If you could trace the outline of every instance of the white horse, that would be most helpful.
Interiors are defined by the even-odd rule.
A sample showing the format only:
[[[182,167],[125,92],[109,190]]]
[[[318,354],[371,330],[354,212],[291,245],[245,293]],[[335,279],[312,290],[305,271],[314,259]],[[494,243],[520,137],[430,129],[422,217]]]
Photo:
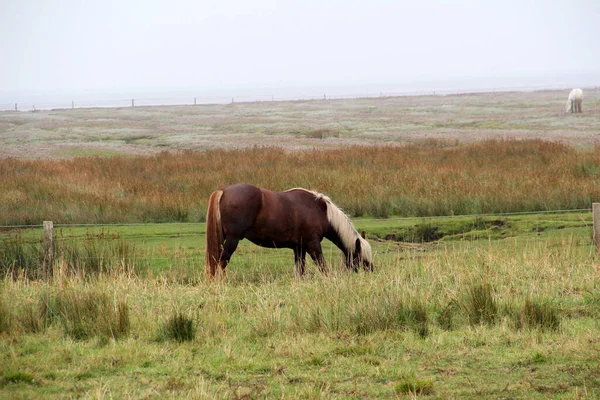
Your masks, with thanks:
[[[577,88],[571,91],[568,98],[566,105],[566,112],[577,113],[581,113],[582,109],[583,93],[581,89]]]

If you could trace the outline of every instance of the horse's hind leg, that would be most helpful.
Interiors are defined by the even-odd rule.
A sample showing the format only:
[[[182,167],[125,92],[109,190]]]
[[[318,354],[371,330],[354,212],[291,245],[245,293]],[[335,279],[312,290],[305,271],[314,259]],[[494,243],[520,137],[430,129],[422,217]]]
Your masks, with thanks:
[[[227,265],[232,255],[236,249],[239,243],[240,239],[232,236],[227,236],[224,244],[223,249],[222,255],[220,261],[221,270],[224,272]]]

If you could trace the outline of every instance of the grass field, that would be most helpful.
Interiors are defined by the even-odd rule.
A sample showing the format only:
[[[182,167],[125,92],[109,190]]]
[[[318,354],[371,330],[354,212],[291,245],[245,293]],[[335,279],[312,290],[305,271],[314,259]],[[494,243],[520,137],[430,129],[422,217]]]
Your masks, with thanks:
[[[338,148],[350,145],[404,144],[427,139],[439,139],[453,142],[468,143],[483,139],[542,139],[561,142],[577,147],[597,144],[600,127],[600,89],[584,88],[583,114],[572,116],[564,112],[568,91],[509,92],[435,96],[414,96],[312,101],[238,103],[223,105],[145,107],[110,109],[99,108],[29,112],[0,112],[0,157],[16,157],[20,159],[43,159],[71,158],[80,156],[147,155],[166,150],[198,150],[243,148],[257,146],[277,146],[290,150],[318,148]]]
[[[562,92],[541,92],[184,107],[154,107],[113,110],[94,109],[0,114],[0,150],[11,157],[0,158],[0,225],[35,224],[49,218],[56,222],[56,259],[52,281],[38,279],[43,259],[40,227],[1,228],[0,241],[0,398],[441,398],[515,398],[592,399],[600,397],[600,263],[592,242],[590,211],[540,213],[549,210],[590,207],[599,197],[600,159],[596,145],[598,91],[587,90],[583,116],[565,116]],[[310,262],[304,279],[295,279],[292,251],[259,248],[244,240],[234,255],[225,279],[210,282],[204,275],[204,204],[211,190],[241,180],[277,189],[304,186],[323,191],[352,216],[356,229],[366,231],[374,251],[375,272],[350,273],[343,268],[340,251],[324,240],[324,252],[332,273],[323,277]],[[534,212],[499,216],[501,211]],[[118,223],[107,225],[68,225],[101,222]],[[186,152],[154,154],[160,150],[182,150]],[[497,215],[457,215],[483,212]]]
[[[84,251],[77,271],[70,270],[66,260],[59,260],[53,283],[4,278],[0,300],[3,333],[0,394],[10,397],[152,397],[158,394],[171,398],[192,397],[248,398],[267,397],[335,398],[409,396],[410,391],[439,398],[596,398],[599,394],[598,368],[600,299],[598,290],[600,268],[590,239],[590,213],[502,217],[460,217],[438,219],[358,220],[356,226],[367,231],[376,254],[376,272],[354,274],[343,270],[339,251],[327,243],[325,253],[334,272],[323,278],[310,263],[306,279],[294,280],[292,251],[262,249],[245,242],[235,254],[224,282],[207,282],[202,271],[203,224],[62,228],[61,241],[99,248],[94,254],[104,262],[101,272],[86,269]],[[430,224],[449,234],[437,242],[397,242],[383,236]],[[102,328],[119,324],[119,304],[126,304],[128,330]],[[124,240],[134,251],[115,255],[102,250]],[[26,243],[34,241],[39,232],[21,231]],[[86,313],[114,315],[115,322]],[[48,309],[56,309],[49,319]]]

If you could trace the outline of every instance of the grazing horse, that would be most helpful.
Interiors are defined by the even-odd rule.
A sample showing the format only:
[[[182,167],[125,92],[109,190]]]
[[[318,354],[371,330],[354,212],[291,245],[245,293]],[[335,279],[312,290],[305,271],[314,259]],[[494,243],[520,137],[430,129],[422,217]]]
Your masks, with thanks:
[[[361,262],[366,271],[373,271],[371,245],[356,230],[346,215],[326,195],[297,187],[280,193],[246,184],[234,184],[212,193],[209,200],[206,222],[206,271],[211,277],[216,274],[218,265],[224,271],[240,240],[245,238],[257,245],[270,248],[290,248],[294,251],[296,276],[301,277],[305,271],[305,257],[307,252],[318,266],[321,272],[326,273],[326,267],[321,246],[322,239],[327,238],[343,251],[346,267],[357,271]]]
[[[577,88],[571,91],[568,98],[566,105],[566,112],[577,113],[581,113],[582,109],[583,93],[581,89]]]

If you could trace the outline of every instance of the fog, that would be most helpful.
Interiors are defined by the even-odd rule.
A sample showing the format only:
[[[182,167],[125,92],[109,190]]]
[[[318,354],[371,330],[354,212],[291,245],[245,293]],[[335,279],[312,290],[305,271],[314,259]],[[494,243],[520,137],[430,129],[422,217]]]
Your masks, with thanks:
[[[313,88],[318,92],[353,90],[361,92],[434,90],[438,87],[465,88],[477,81],[480,87],[537,86],[600,86],[600,2],[592,0],[568,1],[482,1],[476,0],[370,1],[278,1],[272,0],[168,1],[146,0],[142,1],[2,0],[0,6],[0,95],[6,102],[27,92],[54,96],[76,93],[141,93],[148,90],[164,93],[205,89],[214,94],[261,88],[267,93],[285,90],[287,94]]]

